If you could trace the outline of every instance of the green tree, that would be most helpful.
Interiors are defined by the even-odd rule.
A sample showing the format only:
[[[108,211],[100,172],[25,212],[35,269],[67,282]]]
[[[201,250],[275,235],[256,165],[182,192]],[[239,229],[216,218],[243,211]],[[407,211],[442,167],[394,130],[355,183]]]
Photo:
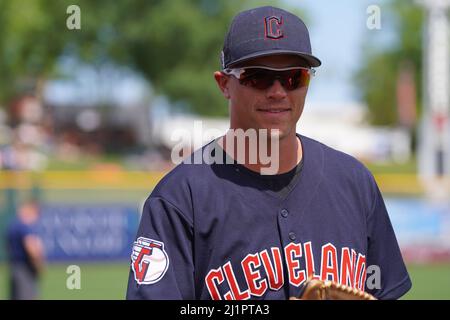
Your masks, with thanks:
[[[2,32],[0,39],[0,105],[4,105],[18,93],[40,90],[46,79],[55,72],[55,63],[66,45],[66,40],[63,32],[57,31],[65,26],[65,8],[62,2],[56,2],[47,0],[19,1],[1,0],[0,5],[0,28]]]
[[[112,63],[131,67],[150,81],[157,93],[167,95],[172,102],[181,100],[191,111],[206,115],[223,115],[227,113],[226,103],[213,81],[213,72],[220,68],[219,57],[225,34],[233,15],[247,7],[269,4],[274,5],[277,1],[204,0],[147,0],[117,0],[113,2],[105,0],[61,0],[57,1],[45,0],[0,0],[0,26],[2,33],[0,40],[0,105],[5,105],[16,94],[30,88],[38,92],[48,78],[55,77],[59,59],[67,55],[76,57],[95,66],[104,63]],[[69,30],[66,26],[66,20],[69,16],[66,12],[67,7],[74,4],[81,8],[81,30]]]
[[[396,126],[398,122],[396,95],[396,87],[398,72],[405,63],[412,65],[415,73],[416,99],[419,113],[421,108],[422,86],[422,53],[423,35],[422,28],[424,20],[424,9],[408,1],[400,0],[392,0],[382,7],[382,29],[367,31],[363,54],[365,63],[355,76],[355,82],[360,90],[362,100],[366,102],[369,110],[369,119],[372,124],[379,125]],[[377,33],[386,31],[385,27],[392,29],[396,37],[387,45],[376,40]]]

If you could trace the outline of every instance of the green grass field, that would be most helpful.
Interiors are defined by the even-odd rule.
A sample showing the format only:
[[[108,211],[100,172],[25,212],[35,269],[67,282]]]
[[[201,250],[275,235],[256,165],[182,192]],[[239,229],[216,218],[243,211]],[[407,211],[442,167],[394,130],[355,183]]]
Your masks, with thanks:
[[[422,300],[427,299],[446,300],[450,300],[450,264],[433,264],[431,265],[409,265],[408,268],[413,284],[412,288],[402,299],[418,299]]]
[[[70,290],[66,288],[66,281],[69,276],[66,272],[68,264],[52,264],[48,266],[45,274],[42,279],[42,299],[84,299],[88,300],[93,299],[124,299],[125,295],[128,275],[128,265],[123,263],[99,264],[93,264],[85,263],[80,265],[81,273],[81,289]],[[436,264],[432,265],[409,265],[408,267],[413,283],[413,287],[410,292],[403,297],[403,299],[450,299],[450,264]],[[0,299],[7,299],[7,269],[5,265],[0,265]]]
[[[45,273],[42,278],[41,287],[41,298],[47,300],[60,299],[64,300],[81,299],[91,300],[92,299],[104,299],[111,300],[124,299],[125,295],[128,277],[128,264],[123,263],[99,264],[84,263],[82,264],[72,263],[80,266],[81,274],[81,289],[68,290],[66,286],[66,282],[70,274],[66,273],[67,267],[71,264],[51,264],[47,266]],[[0,299],[7,299],[7,269],[5,265],[0,265]]]

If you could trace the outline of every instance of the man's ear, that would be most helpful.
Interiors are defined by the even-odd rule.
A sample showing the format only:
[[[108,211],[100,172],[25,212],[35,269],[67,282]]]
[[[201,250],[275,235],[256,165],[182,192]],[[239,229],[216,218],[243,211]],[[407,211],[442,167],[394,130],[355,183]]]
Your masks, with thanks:
[[[219,71],[215,71],[217,72],[214,72],[214,77],[222,93],[226,99],[230,99],[229,88],[228,90],[229,80],[229,76],[226,75]]]

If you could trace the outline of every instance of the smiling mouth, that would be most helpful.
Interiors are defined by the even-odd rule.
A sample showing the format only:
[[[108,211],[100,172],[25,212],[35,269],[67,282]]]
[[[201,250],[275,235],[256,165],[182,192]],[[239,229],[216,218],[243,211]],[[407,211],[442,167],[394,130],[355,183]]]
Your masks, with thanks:
[[[261,112],[274,113],[280,113],[290,111],[292,110],[289,108],[285,109],[256,109]]]

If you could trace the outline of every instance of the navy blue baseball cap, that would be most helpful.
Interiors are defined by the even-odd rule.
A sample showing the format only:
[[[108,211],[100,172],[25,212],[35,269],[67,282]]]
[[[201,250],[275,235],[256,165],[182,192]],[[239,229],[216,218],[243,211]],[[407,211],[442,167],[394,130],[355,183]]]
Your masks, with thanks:
[[[312,55],[311,47],[308,29],[302,20],[294,14],[284,10],[270,6],[265,6],[244,11],[236,15],[233,20],[226,36],[221,57],[222,69],[230,68],[236,65],[257,57],[286,54],[300,56],[308,63],[310,67],[317,67],[321,65],[321,61],[316,57]]]

